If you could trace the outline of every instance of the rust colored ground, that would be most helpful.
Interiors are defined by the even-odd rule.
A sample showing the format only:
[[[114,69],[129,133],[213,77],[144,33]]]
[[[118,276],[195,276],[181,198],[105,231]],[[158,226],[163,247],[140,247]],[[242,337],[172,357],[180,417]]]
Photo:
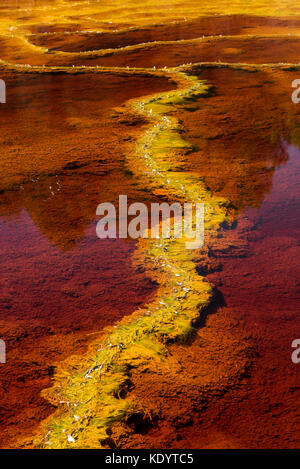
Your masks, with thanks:
[[[41,389],[49,386],[56,362],[72,354],[85,351],[89,341],[95,338],[94,333],[115,322],[144,303],[155,290],[155,285],[133,267],[131,257],[135,249],[135,243],[118,240],[98,240],[95,230],[95,213],[98,203],[110,201],[117,203],[120,192],[128,194],[129,200],[139,200],[141,196],[134,186],[134,182],[125,169],[123,156],[131,140],[144,123],[130,115],[116,119],[114,108],[130,98],[148,93],[156,87],[159,92],[173,87],[165,80],[142,77],[124,77],[116,75],[80,77],[56,76],[16,76],[5,73],[8,85],[8,98],[12,103],[7,112],[2,106],[0,111],[8,126],[1,142],[1,195],[0,248],[1,268],[0,279],[1,335],[7,343],[7,364],[0,369],[0,420],[1,428],[0,445],[4,447],[16,444],[16,438],[32,433],[37,424],[53,411],[50,405],[39,396]]]
[[[197,267],[216,287],[215,302],[200,323],[198,332],[187,346],[172,345],[169,370],[150,369],[142,375],[132,375],[132,392],[149,412],[149,419],[140,421],[138,414],[125,426],[116,427],[111,436],[111,447],[228,448],[299,448],[299,371],[290,358],[292,340],[299,334],[299,182],[299,108],[291,103],[291,81],[299,77],[299,71],[280,71],[264,67],[255,72],[225,69],[213,65],[196,69],[198,76],[213,85],[210,96],[179,109],[186,140],[194,143],[196,151],[186,156],[185,169],[201,177],[213,193],[228,198],[237,212],[236,225],[221,228],[217,239],[207,241],[206,260]],[[131,174],[125,169],[125,156],[147,124],[132,114],[121,116],[115,109],[130,99],[175,88],[170,81],[147,72],[130,74],[124,71],[78,74],[16,73],[3,66],[0,76],[7,84],[9,106],[0,108],[0,119],[5,122],[5,134],[1,136],[0,183],[1,337],[5,337],[8,348],[7,365],[0,369],[0,447],[18,447],[23,439],[31,436],[42,420],[51,414],[53,408],[40,397],[40,391],[48,386],[56,363],[70,355],[83,352],[95,334],[145,303],[155,291],[156,286],[131,264],[136,244],[119,240],[102,242],[95,238],[95,210],[98,203],[117,200],[119,194],[128,194],[133,201],[154,201],[150,192],[139,190]],[[73,23],[48,24],[37,16],[27,25],[30,12],[22,12],[27,42],[9,34],[0,36],[0,58],[11,63],[50,66],[164,67],[193,62],[262,63],[299,62],[299,19],[252,17],[247,16],[194,18],[167,25],[146,25],[122,31],[134,23],[122,21],[120,33],[108,30],[118,26],[106,24],[102,34],[86,33],[93,25],[83,17],[75,17]],[[133,46],[113,53],[106,49]],[[140,44],[152,41],[175,41],[171,43]],[[85,55],[79,52],[104,49]],[[50,50],[32,47],[30,43]],[[7,7],[16,5],[6,1]]]
[[[247,72],[211,69],[200,74],[215,85],[214,94],[192,113],[181,112],[187,138],[202,147],[190,155],[185,167],[199,172],[215,193],[230,198],[241,212],[233,229],[222,229],[209,247],[207,263],[199,262],[199,272],[206,275],[216,287],[215,306],[199,324],[200,328],[192,344],[185,347],[173,345],[170,366],[167,374],[155,369],[141,376],[133,376],[134,392],[155,417],[144,424],[137,419],[131,429],[119,429],[112,436],[116,447],[143,448],[299,448],[299,369],[291,360],[291,344],[300,327],[298,313],[300,302],[299,290],[300,176],[299,147],[286,142],[299,143],[294,127],[299,121],[299,111],[288,99],[293,73],[263,72],[251,74]]]

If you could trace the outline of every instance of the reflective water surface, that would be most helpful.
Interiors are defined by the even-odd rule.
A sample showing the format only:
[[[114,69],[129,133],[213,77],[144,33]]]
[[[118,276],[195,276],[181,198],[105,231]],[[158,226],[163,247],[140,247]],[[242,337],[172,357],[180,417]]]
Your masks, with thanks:
[[[0,368],[0,401],[1,447],[34,446],[31,439],[40,422],[55,410],[39,393],[49,387],[57,364],[72,355],[85,353],[89,343],[105,329],[147,304],[155,296],[158,286],[147,270],[134,262],[137,246],[135,240],[98,240],[95,230],[97,205],[102,202],[117,202],[119,194],[127,194],[130,202],[173,201],[166,190],[139,184],[127,161],[150,122],[127,105],[129,101],[175,89],[176,84],[168,68],[189,64],[185,71],[210,85],[208,95],[172,106],[171,115],[178,118],[182,128],[182,137],[193,145],[192,150],[175,157],[170,149],[170,161],[176,169],[199,179],[213,196],[226,198],[231,215],[208,240],[196,266],[200,275],[206,276],[216,291],[216,299],[190,348],[174,345],[173,355],[182,365],[181,382],[144,375],[131,375],[136,395],[152,411],[159,409],[160,421],[142,434],[133,430],[129,438],[116,436],[119,447],[293,447],[299,447],[299,367],[291,363],[291,342],[300,335],[299,306],[300,105],[291,103],[292,81],[300,77],[299,58],[300,11],[294,1],[278,2],[253,1],[246,5],[242,1],[187,2],[160,2],[159,16],[156,1],[137,2],[55,1],[4,1],[0,8],[0,76],[7,84],[7,105],[0,105],[1,132],[0,139],[0,338],[7,342],[7,363]],[[199,403],[201,386],[211,389],[204,405]],[[243,356],[234,356],[240,346]],[[167,383],[167,395],[161,383]]]

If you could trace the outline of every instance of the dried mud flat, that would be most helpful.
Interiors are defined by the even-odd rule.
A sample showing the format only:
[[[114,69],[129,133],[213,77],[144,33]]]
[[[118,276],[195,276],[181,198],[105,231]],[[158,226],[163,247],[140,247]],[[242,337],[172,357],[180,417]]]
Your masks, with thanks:
[[[0,108],[6,131],[0,140],[1,192],[1,335],[8,343],[7,364],[1,370],[1,447],[222,448],[299,448],[299,370],[290,361],[290,344],[299,331],[299,265],[299,109],[291,101],[291,82],[299,77],[298,51],[300,27],[300,13],[292,3],[284,9],[256,1],[252,12],[236,1],[228,12],[220,1],[199,11],[194,1],[186,7],[178,1],[163,14],[159,23],[155,17],[155,2],[148,2],[148,12],[127,7],[105,10],[95,3],[40,2],[33,6],[23,1],[17,10],[9,1],[1,7],[0,36],[1,78],[6,81],[8,105]],[[182,254],[181,245],[166,244],[146,242],[97,241],[95,234],[95,209],[99,202],[115,202],[122,192],[133,201],[187,201],[196,196],[208,205],[205,248],[191,256]],[[180,276],[181,288],[172,273]],[[114,350],[105,350],[110,340]]]

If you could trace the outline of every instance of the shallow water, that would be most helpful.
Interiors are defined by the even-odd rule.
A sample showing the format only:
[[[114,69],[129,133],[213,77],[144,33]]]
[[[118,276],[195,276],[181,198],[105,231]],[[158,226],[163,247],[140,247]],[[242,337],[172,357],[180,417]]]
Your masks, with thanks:
[[[255,1],[246,6],[242,1],[188,2],[164,2],[158,19],[156,2],[149,0],[141,5],[131,1],[121,9],[118,2],[84,2],[8,1],[1,5],[0,34],[0,77],[6,80],[8,104],[0,108],[0,117],[6,130],[0,139],[0,240],[1,336],[8,342],[7,364],[1,370],[0,400],[1,446],[14,446],[26,436],[31,437],[39,422],[54,412],[52,406],[40,396],[41,390],[49,387],[56,363],[75,353],[83,353],[94,336],[142,306],[156,294],[157,286],[143,268],[135,266],[133,258],[137,248],[134,241],[110,240],[100,241],[95,234],[96,208],[100,202],[116,202],[119,194],[128,194],[131,200],[144,202],[168,200],[168,192],[158,189],[153,196],[149,186],[142,187],[128,167],[127,159],[147,126],[147,120],[123,107],[129,100],[174,89],[176,85],[165,68],[188,63],[206,63],[190,73],[212,86],[208,96],[175,106],[171,113],[182,123],[182,136],[193,145],[193,151],[180,155],[180,169],[204,182],[214,197],[222,196],[232,205],[231,223],[209,242],[207,258],[197,269],[216,287],[220,300],[215,316],[233,318],[239,324],[240,342],[252,341],[255,352],[245,376],[232,379],[231,388],[210,393],[211,405],[198,413],[197,407],[183,409],[195,423],[174,426],[166,414],[165,423],[174,433],[166,439],[154,429],[144,440],[144,445],[209,447],[224,444],[230,447],[299,447],[298,423],[299,375],[297,366],[291,363],[291,343],[299,332],[299,262],[300,146],[299,129],[300,107],[291,103],[291,82],[299,76],[299,67],[275,67],[280,63],[298,63],[300,12],[294,1],[276,2]],[[185,402],[196,381],[200,390],[202,376],[200,372],[193,377],[182,378]],[[271,67],[222,68],[222,64],[276,64]],[[138,435],[132,435],[130,441],[121,441],[120,447],[141,444]],[[175,422],[180,400],[175,391],[175,398],[164,405],[174,407]],[[220,372],[220,380],[236,366],[228,355],[226,372]],[[189,350],[197,356],[199,344],[196,340]],[[88,67],[104,66],[110,70],[75,68],[82,65]],[[208,376],[210,384],[216,378]]]
[[[128,194],[129,201],[150,199],[148,194],[141,196],[131,175],[126,170],[124,155],[133,136],[139,132],[144,122],[132,115],[120,116],[115,109],[126,100],[153,90],[157,84],[157,91],[169,89],[172,85],[165,79],[116,75],[88,77],[14,75],[6,72],[1,76],[7,80],[9,106],[0,108],[1,118],[7,128],[1,140],[0,246],[1,266],[0,280],[1,334],[7,344],[7,365],[1,368],[1,421],[3,445],[28,432],[53,409],[40,396],[41,389],[49,386],[55,363],[69,355],[85,351],[95,332],[101,331],[105,326],[113,324],[139,307],[155,292],[156,287],[143,270],[134,267],[132,257],[135,251],[136,242],[131,240],[99,240],[96,235],[96,207],[102,202],[117,202],[120,193]]]
[[[219,402],[215,404],[216,408],[206,412],[213,414],[222,408],[216,429],[231,439],[238,439],[242,447],[299,447],[298,421],[300,416],[298,403],[299,387],[299,367],[291,361],[292,343],[299,331],[300,283],[299,253],[300,219],[300,148],[283,141],[283,146],[289,160],[276,170],[272,180],[272,189],[258,209],[247,210],[237,219],[237,227],[245,230],[240,236],[249,243],[246,252],[234,255],[229,252],[226,258],[218,257],[222,264],[222,271],[208,276],[224,296],[224,313],[229,312],[240,321],[244,330],[256,338],[257,358],[249,377],[243,384],[238,392],[231,391]]]

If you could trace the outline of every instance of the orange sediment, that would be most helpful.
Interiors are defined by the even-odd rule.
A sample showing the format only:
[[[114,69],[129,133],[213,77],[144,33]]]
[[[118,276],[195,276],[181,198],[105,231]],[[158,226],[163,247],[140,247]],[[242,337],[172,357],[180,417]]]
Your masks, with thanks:
[[[233,110],[213,97],[217,112],[209,112],[216,82],[225,94],[231,85],[226,77],[230,73],[236,84],[244,73],[255,75],[251,86],[262,88],[276,76],[286,91],[290,78],[295,78],[300,66],[296,62],[299,39],[299,20],[289,17],[300,13],[294,2],[269,4],[261,0],[245,7],[244,2],[209,2],[172,3],[175,8],[162,8],[160,24],[156,24],[156,2],[147,1],[147,11],[135,4],[116,10],[85,2],[76,7],[77,18],[72,17],[73,2],[58,1],[53,3],[42,2],[26,13],[26,1],[15,18],[8,9],[0,21],[1,69],[9,81],[21,73],[30,88],[36,83],[40,93],[55,78],[57,86],[50,85],[54,97],[76,82],[76,91],[87,101],[66,116],[61,115],[63,99],[53,110],[52,117],[63,116],[57,127],[57,145],[63,138],[68,152],[59,154],[49,133],[41,145],[36,135],[29,136],[19,121],[17,127],[23,131],[15,142],[13,124],[18,108],[10,116],[10,130],[1,164],[6,177],[2,184],[5,201],[3,213],[15,205],[10,191],[38,176],[43,173],[46,179],[53,173],[61,173],[67,178],[82,173],[102,175],[102,164],[109,170],[123,158],[123,166],[113,176],[113,190],[109,189],[109,176],[104,186],[112,198],[116,196],[119,181],[125,187],[123,171],[128,171],[134,181],[133,198],[147,187],[157,200],[204,203],[206,207],[205,222],[206,244],[201,251],[193,252],[185,250],[185,240],[140,240],[135,255],[135,270],[146,270],[146,275],[158,289],[151,301],[135,310],[125,307],[125,318],[106,329],[100,324],[99,339],[86,341],[81,355],[73,356],[56,367],[52,387],[42,393],[58,410],[44,422],[43,430],[24,440],[23,445],[49,448],[150,447],[187,445],[188,439],[183,427],[196,429],[194,445],[241,447],[246,440],[217,433],[212,422],[208,441],[203,437],[199,420],[193,424],[192,411],[184,401],[189,395],[197,419],[213,399],[240,384],[255,356],[255,336],[247,334],[227,311],[212,318],[205,318],[216,306],[216,293],[206,277],[209,270],[219,269],[213,253],[231,250],[244,253],[248,240],[243,240],[243,231],[229,240],[230,249],[222,239],[224,226],[228,227],[245,207],[259,205],[270,188],[274,169],[288,159],[281,145],[273,165],[267,157],[246,153],[250,125],[245,131],[244,162],[229,153],[240,149],[232,136],[247,114],[240,113],[241,121],[229,124],[227,140],[220,129],[232,116]],[[92,189],[88,194],[82,224],[71,218],[71,230],[57,229],[55,215],[50,230],[41,208],[28,197],[19,196],[18,206],[26,206],[42,232],[60,248],[67,249],[82,238],[100,192]],[[277,142],[285,123],[275,126],[260,143],[266,152]],[[299,144],[292,111],[285,137]],[[93,105],[93,87],[87,90],[85,84],[87,77],[95,88],[99,84],[109,95],[107,100],[98,93]],[[108,147],[111,155],[117,150],[113,164],[103,155]],[[43,159],[45,143],[55,158]],[[131,129],[129,139],[120,125],[122,120]],[[195,137],[199,126],[197,116],[201,125],[206,125],[202,136]],[[216,17],[217,32],[212,14],[219,13],[238,16]],[[26,151],[31,151],[33,155],[22,168]],[[124,315],[121,308],[114,317],[117,322]],[[95,158],[95,148],[101,148],[101,157]],[[54,204],[50,211],[55,213],[62,208]],[[48,376],[39,388],[49,386]],[[114,120],[113,135],[107,133]],[[34,113],[28,117],[39,120],[39,115]],[[219,348],[217,337],[224,332]],[[264,114],[259,124],[267,125]],[[217,151],[210,152],[212,140]],[[15,159],[8,158],[10,152],[17,155]],[[197,326],[207,324],[196,334]],[[77,351],[70,346],[68,355]],[[81,143],[72,149],[72,141]],[[49,416],[50,408],[40,417]],[[85,347],[88,342],[91,346],[86,354]],[[256,94],[248,89],[252,100]]]

